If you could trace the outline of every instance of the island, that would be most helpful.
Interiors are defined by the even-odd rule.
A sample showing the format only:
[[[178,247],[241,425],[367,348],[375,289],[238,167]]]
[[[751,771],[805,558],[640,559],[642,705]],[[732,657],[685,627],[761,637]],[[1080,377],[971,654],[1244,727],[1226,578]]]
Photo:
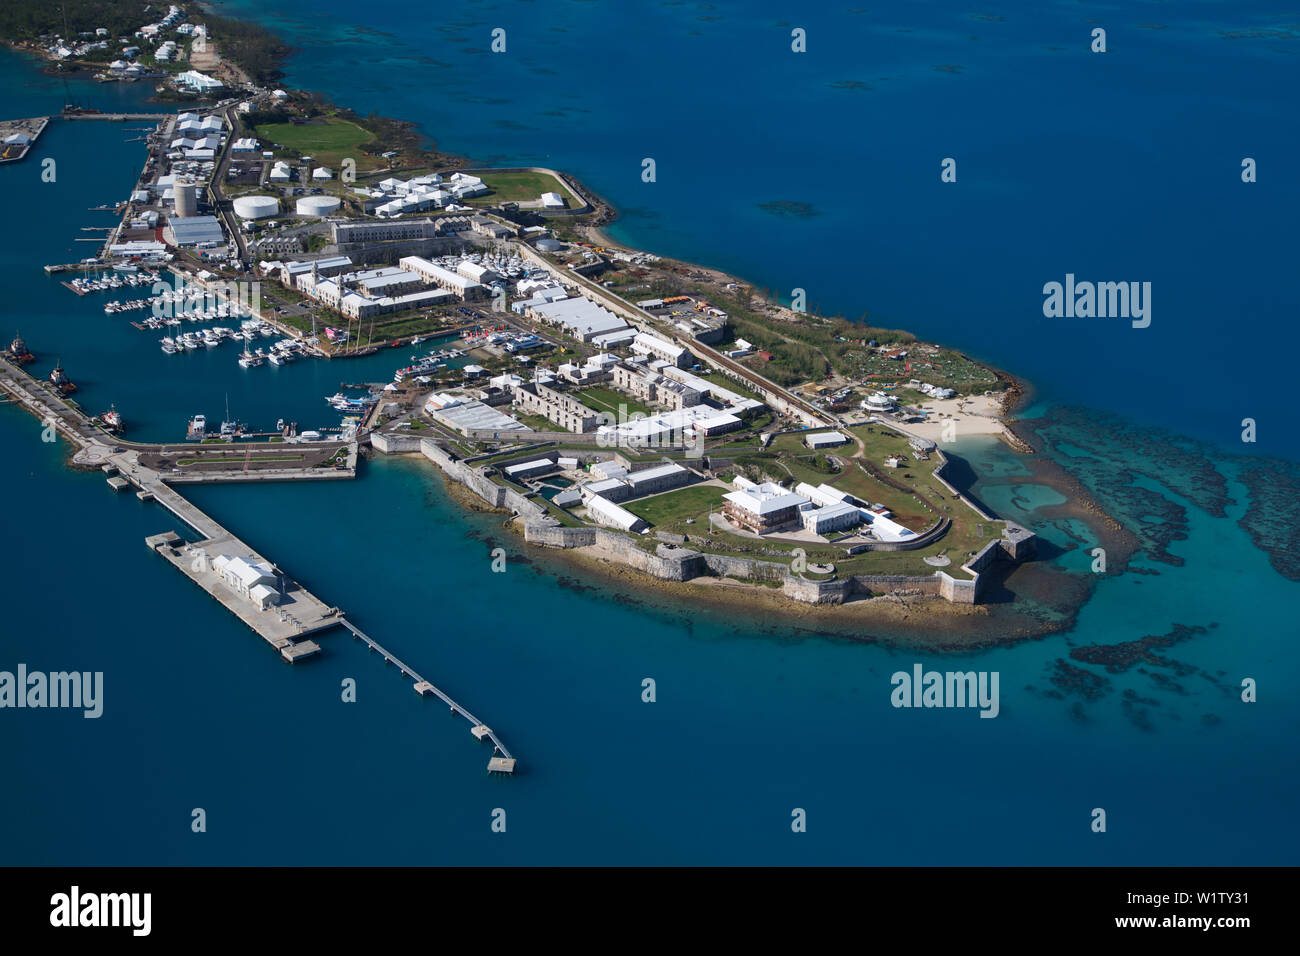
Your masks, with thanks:
[[[96,256],[46,266],[79,296],[149,286],[148,295],[108,301],[104,310],[138,312],[137,329],[158,331],[165,354],[234,342],[243,368],[301,360],[343,360],[395,347],[431,347],[382,382],[357,382],[328,401],[345,416],[335,434],[299,433],[292,424],[254,435],[232,421],[210,432],[197,420],[187,436],[203,442],[253,442],[267,466],[260,479],[355,475],[356,453],[417,456],[435,465],[466,506],[502,511],[528,546],[562,551],[684,587],[724,585],[794,604],[842,605],[903,594],[920,601],[976,606],[1001,571],[1035,557],[1035,534],[988,513],[948,481],[945,445],[979,433],[1023,447],[1005,420],[1023,392],[1014,379],[951,348],[841,317],[818,315],[728,274],[620,245],[604,232],[616,211],[573,177],[551,168],[486,168],[433,149],[406,122],[359,116],[317,94],[277,86],[282,44],[190,5],[116,7],[113,26],[94,26],[95,5],[76,5],[77,35],[29,27],[5,37],[61,68],[91,69],[104,81],[156,80],[159,99],[184,101],[179,110],[121,117],[73,103],[50,122],[151,120],[147,160]],[[71,397],[71,377],[23,380],[30,342],[14,341],[0,385],[33,411],[52,407],[35,393],[50,392],[81,463],[125,473],[168,455],[167,445],[123,445],[130,423],[115,408],[91,417]],[[283,468],[267,440],[324,445]],[[179,476],[246,476],[192,455]],[[141,490],[158,496],[174,477],[155,464]],[[183,333],[182,321],[232,323]]]

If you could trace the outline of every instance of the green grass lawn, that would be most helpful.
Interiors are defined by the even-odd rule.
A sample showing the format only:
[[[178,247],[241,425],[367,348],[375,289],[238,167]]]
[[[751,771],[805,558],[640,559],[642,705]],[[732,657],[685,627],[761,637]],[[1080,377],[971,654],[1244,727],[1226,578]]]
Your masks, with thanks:
[[[244,460],[244,455],[233,455],[217,458],[187,458],[178,460],[177,464],[181,466],[188,466],[213,464],[228,467],[234,464],[241,464]],[[250,463],[269,462],[302,461],[305,456],[301,455],[293,455],[289,456],[259,456],[249,459]]]
[[[718,385],[744,397],[750,398],[760,401],[765,401],[761,396],[720,372],[706,370],[692,373],[700,378]]]
[[[579,390],[573,393],[574,397],[595,411],[609,412],[618,416],[620,406],[624,406],[624,413],[629,417],[637,413],[647,416],[653,414],[649,407],[624,394],[609,388],[596,386]]]
[[[682,521],[687,517],[700,519],[707,516],[710,506],[716,510],[722,508],[724,489],[712,485],[695,485],[623,505],[629,511],[653,525],[660,527]]]
[[[501,202],[538,200],[543,192],[557,192],[568,201],[570,209],[581,205],[575,196],[556,178],[546,173],[526,172],[491,173],[477,173],[491,190],[490,194],[470,201],[470,203],[486,203],[491,205]]]
[[[375,138],[371,133],[350,122],[331,117],[299,125],[284,123],[263,124],[255,128],[255,134],[268,149],[270,143],[277,143],[284,147],[312,157],[317,163],[338,165],[343,158],[353,158],[360,169],[368,158],[361,150]]]
[[[519,421],[535,431],[550,432],[558,432],[565,431],[565,429],[544,416],[537,414],[527,413],[511,410],[510,414]]]

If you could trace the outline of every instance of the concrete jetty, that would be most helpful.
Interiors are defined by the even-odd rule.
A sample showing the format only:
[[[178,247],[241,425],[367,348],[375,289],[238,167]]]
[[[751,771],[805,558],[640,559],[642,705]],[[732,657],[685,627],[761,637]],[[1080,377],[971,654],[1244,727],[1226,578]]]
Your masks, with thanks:
[[[431,694],[446,703],[451,710],[469,721],[472,735],[478,740],[489,739],[494,746],[494,756],[490,758],[487,770],[491,772],[513,773],[516,765],[516,760],[494,732],[485,724],[431,682],[422,677],[411,668],[350,622],[345,620],[340,622],[355,638],[364,642],[372,652],[377,652],[382,655],[386,664],[394,664],[403,676],[413,678],[415,691],[422,696]]]
[[[315,641],[305,639],[307,635],[335,626],[342,621],[339,610],[326,604],[273,567],[279,590],[275,603],[264,608],[238,589],[216,569],[214,561],[221,556],[240,558],[252,564],[271,563],[230,533],[189,544],[173,531],[145,538],[145,545],[168,561],[280,652],[283,659],[291,663],[319,653],[321,648]]]
[[[49,124],[49,117],[34,117],[34,118],[6,121],[0,121],[0,164],[18,162],[27,156]],[[28,136],[28,141],[10,144],[3,141],[16,134]]]
[[[356,442],[262,445],[269,457],[260,465],[254,456],[260,446],[179,446],[121,442],[104,433],[76,406],[8,360],[0,360],[0,392],[25,408],[46,427],[54,428],[74,445],[73,464],[102,471],[114,491],[135,487],[138,499],[158,502],[201,537],[189,543],[173,530],[150,536],[144,542],[280,652],[282,659],[292,664],[320,653],[322,647],[308,636],[341,624],[414,681],[417,693],[436,696],[469,722],[474,738],[490,740],[495,748],[487,769],[493,773],[514,773],[517,760],[487,725],[348,621],[337,607],[329,606],[185,498],[169,483],[352,478],[356,472],[358,447]],[[291,467],[283,460],[300,448],[303,452]],[[237,568],[229,562],[243,559]]]
[[[79,112],[55,114],[49,118],[70,121],[98,121],[119,122],[139,120],[148,120],[161,121],[175,118],[176,113],[147,113],[143,112],[131,113],[102,113]]]

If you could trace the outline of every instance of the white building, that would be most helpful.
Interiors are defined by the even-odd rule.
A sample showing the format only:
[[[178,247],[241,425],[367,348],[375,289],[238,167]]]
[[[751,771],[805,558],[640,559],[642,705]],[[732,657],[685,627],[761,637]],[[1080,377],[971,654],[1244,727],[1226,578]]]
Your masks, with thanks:
[[[690,482],[696,477],[694,473],[678,464],[672,462],[631,472],[625,479],[633,496],[643,496],[657,493],[681,486]]]
[[[626,329],[627,323],[612,312],[583,297],[576,297],[547,302],[537,302],[538,292],[525,308],[515,311],[526,311],[531,317],[562,327],[568,334],[582,342],[591,342],[601,335]]]
[[[684,368],[692,364],[691,355],[688,349],[647,333],[639,333],[634,336],[631,347],[633,351],[645,355],[652,355],[665,360],[680,368]]]
[[[868,411],[881,412],[889,412],[896,409],[897,404],[893,398],[881,391],[877,391],[869,395],[860,404],[861,408]]]
[[[485,293],[482,285],[468,277],[439,265],[419,256],[407,256],[399,260],[400,268],[416,274],[426,282],[439,286],[467,300],[477,298]]]
[[[802,511],[800,517],[804,529],[813,533],[821,535],[854,527],[862,523],[863,519],[860,509],[850,504],[841,502],[837,504],[820,507],[810,507]]]
[[[276,577],[272,566],[264,561],[251,561],[244,558],[221,554],[211,562],[213,570],[227,586],[263,611],[279,602]]]
[[[807,435],[804,440],[807,447],[813,450],[818,450],[849,444],[849,439],[842,433],[835,431]]]
[[[176,76],[175,81],[178,87],[197,93],[205,93],[224,88],[224,84],[219,80],[194,70],[190,70]]]
[[[646,527],[646,522],[632,513],[597,494],[587,499],[586,506],[588,517],[599,524],[625,531],[638,532]]]
[[[760,485],[744,487],[724,495],[724,512],[734,521],[750,530],[760,534],[780,529],[787,525],[799,520],[801,509],[808,503],[808,499],[802,495],[790,491],[775,483],[767,482]]]

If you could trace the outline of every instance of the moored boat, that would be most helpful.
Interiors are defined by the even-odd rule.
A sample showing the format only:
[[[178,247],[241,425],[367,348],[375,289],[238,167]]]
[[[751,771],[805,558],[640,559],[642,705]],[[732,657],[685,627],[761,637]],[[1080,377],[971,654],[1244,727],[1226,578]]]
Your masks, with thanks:
[[[16,336],[9,346],[8,351],[11,358],[21,364],[25,364],[33,361],[35,357],[28,349],[22,337]]]

